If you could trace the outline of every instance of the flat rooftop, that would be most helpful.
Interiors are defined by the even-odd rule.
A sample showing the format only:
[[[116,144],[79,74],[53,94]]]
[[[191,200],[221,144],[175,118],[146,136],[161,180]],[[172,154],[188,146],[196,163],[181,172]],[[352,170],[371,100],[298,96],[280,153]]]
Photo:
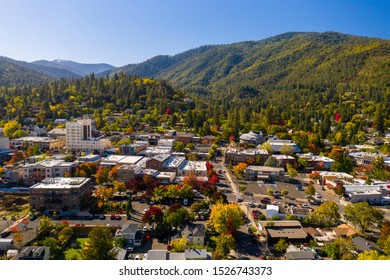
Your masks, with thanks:
[[[51,189],[55,188],[62,189],[67,188],[71,189],[72,188],[79,187],[86,182],[91,180],[89,178],[79,177],[69,178],[71,177],[58,177],[54,178],[47,178],[40,182],[30,187],[30,189]]]

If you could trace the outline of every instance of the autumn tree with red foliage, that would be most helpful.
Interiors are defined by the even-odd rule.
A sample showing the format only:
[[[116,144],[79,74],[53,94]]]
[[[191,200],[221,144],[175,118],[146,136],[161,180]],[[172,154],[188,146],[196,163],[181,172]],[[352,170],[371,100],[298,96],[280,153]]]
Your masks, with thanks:
[[[142,223],[147,223],[150,225],[156,224],[157,225],[161,225],[163,222],[164,215],[162,209],[158,207],[152,206],[146,211],[142,217]]]
[[[216,174],[215,174],[211,176],[208,181],[210,185],[215,185],[219,183],[219,176]]]
[[[141,184],[138,180],[134,179],[130,179],[127,183],[126,181],[126,189],[131,190],[134,195],[136,195],[139,190],[140,192],[140,188]]]
[[[212,170],[208,170],[207,173],[207,177],[210,179],[212,176],[217,174],[214,169],[210,169]]]

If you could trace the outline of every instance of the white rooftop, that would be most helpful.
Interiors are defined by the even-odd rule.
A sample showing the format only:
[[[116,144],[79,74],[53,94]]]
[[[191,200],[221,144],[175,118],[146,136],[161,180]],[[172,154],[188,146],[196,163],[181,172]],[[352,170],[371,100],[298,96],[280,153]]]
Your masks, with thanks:
[[[90,179],[89,178],[79,177],[69,178],[71,177],[58,177],[54,178],[47,178],[40,182],[30,187],[30,189],[34,188],[35,189],[48,189],[59,188],[59,189],[70,188],[68,189],[79,187],[85,182],[89,181]]]

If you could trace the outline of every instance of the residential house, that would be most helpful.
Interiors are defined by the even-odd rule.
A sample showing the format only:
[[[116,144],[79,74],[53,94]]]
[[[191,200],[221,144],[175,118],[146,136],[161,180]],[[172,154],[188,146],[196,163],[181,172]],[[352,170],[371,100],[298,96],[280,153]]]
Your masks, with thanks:
[[[46,126],[39,124],[34,126],[30,129],[29,130],[29,136],[36,137],[47,137],[47,130]]]
[[[126,260],[127,252],[127,250],[119,247],[113,247],[112,251],[116,253],[116,260]]]
[[[14,259],[17,260],[49,260],[50,258],[50,247],[40,246],[26,246],[28,247],[23,247],[21,251],[16,255]]]
[[[187,244],[193,246],[205,246],[205,240],[206,236],[204,227],[203,225],[193,224],[189,224],[181,231],[180,235],[187,240]]]
[[[369,251],[374,250],[381,254],[385,253],[383,251],[383,250],[374,243],[360,236],[356,236],[352,238],[352,242],[353,244],[356,248],[358,253],[366,252]]]
[[[185,259],[188,260],[211,260],[211,253],[207,252],[207,250],[205,249],[186,249],[184,253],[185,253]]]
[[[286,258],[288,260],[314,260],[318,258],[315,256],[319,255],[312,249],[307,247],[300,246],[299,248],[293,245],[289,245],[286,251],[285,259]]]
[[[167,250],[149,250],[147,254],[147,260],[169,260],[169,254]]]
[[[142,245],[141,244],[143,236],[143,232],[139,229],[139,224],[135,224],[131,223],[123,226],[122,229],[118,229],[115,234],[115,238],[119,238],[121,237],[125,239],[127,245],[138,247]]]

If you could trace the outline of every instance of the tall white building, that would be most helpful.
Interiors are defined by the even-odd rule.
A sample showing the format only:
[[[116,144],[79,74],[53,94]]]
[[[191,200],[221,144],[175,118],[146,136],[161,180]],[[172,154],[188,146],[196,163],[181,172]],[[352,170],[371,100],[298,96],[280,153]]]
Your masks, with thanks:
[[[81,119],[83,120],[78,120],[71,122],[66,123],[66,146],[68,151],[76,151],[78,150],[86,152],[91,152],[98,151],[101,153],[106,149],[110,147],[110,141],[107,139],[96,138],[92,138],[92,123],[91,119]]]

